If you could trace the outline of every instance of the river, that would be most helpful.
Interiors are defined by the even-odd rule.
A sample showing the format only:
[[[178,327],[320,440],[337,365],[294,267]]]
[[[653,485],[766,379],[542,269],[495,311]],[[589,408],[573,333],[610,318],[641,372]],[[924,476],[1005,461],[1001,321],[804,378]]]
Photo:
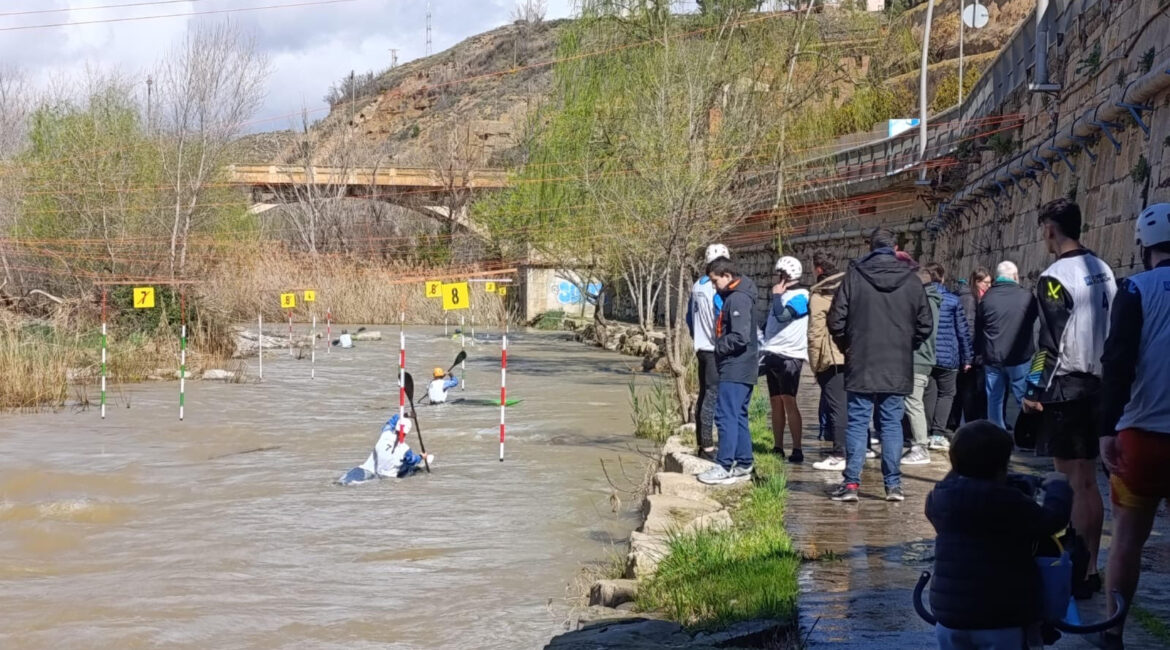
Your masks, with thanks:
[[[316,379],[309,379],[309,360],[268,352],[262,383],[189,382],[185,422],[177,420],[177,382],[127,385],[103,422],[94,408],[35,414],[0,414],[0,648],[453,648],[533,648],[562,631],[582,564],[607,561],[637,522],[627,498],[616,514],[598,461],[623,459],[631,475],[639,474],[645,461],[634,449],[628,403],[629,369],[641,361],[581,346],[562,335],[523,333],[510,337],[508,390],[521,403],[509,409],[507,460],[498,462],[498,408],[456,404],[418,409],[427,450],[438,455],[433,474],[343,488],[331,484],[342,472],[364,460],[384,421],[397,407],[397,328],[382,328],[387,339],[317,354]],[[499,394],[499,333],[482,332],[468,350],[465,397],[491,399]],[[449,365],[461,345],[433,327],[407,329],[408,368],[419,380],[421,397],[430,368]]]

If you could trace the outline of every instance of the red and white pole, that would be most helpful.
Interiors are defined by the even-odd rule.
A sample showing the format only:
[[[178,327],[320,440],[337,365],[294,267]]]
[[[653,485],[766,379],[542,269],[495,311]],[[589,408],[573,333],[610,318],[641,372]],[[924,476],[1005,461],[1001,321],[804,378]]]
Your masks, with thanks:
[[[499,459],[502,463],[504,459],[506,419],[506,379],[507,357],[507,328],[502,338],[501,359],[500,407],[500,426]]]
[[[290,357],[294,355],[293,350],[293,313],[291,308],[288,311],[288,341]]]
[[[332,344],[331,333],[331,310],[327,310],[326,317],[326,341],[327,353],[331,353]]]
[[[406,351],[404,330],[400,326],[400,344],[399,367],[399,390],[400,402],[399,411],[397,444],[402,444],[405,439],[405,430],[404,426],[405,418],[406,390],[405,392],[405,363]],[[401,318],[401,323],[404,323],[404,313]]]

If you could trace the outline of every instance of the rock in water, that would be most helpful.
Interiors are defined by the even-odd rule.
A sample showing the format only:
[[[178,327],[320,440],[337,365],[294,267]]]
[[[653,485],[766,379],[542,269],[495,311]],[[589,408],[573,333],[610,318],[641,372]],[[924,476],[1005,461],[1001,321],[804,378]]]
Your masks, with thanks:
[[[234,379],[236,375],[234,372],[222,369],[210,369],[204,371],[202,375],[202,380],[219,380],[226,381]]]
[[[379,331],[361,331],[352,334],[352,339],[355,341],[378,341],[382,340],[382,333]]]

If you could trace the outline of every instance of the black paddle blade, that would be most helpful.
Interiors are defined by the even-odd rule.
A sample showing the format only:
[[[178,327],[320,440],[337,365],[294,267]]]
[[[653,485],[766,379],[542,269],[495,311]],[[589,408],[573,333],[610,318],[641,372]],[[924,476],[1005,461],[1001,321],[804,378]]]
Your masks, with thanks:
[[[414,382],[410,372],[404,372],[404,386],[406,395],[408,400],[413,404],[414,386]]]
[[[450,367],[447,372],[449,375],[452,370],[466,359],[467,355],[465,351],[460,351],[455,359],[453,363]]]

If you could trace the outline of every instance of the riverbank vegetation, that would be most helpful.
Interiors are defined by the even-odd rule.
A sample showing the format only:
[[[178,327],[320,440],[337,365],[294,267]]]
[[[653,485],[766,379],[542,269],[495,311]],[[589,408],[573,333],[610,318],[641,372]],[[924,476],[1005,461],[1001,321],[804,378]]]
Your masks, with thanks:
[[[732,512],[733,527],[727,530],[706,530],[672,538],[669,543],[669,554],[659,563],[656,573],[639,588],[637,606],[644,611],[661,611],[671,618],[697,629],[719,628],[735,622],[759,619],[795,624],[799,558],[794,552],[784,526],[784,508],[787,494],[783,459],[771,452],[772,440],[766,393],[757,392],[751,404],[751,427],[755,459],[755,481],[750,487],[734,492]]]

